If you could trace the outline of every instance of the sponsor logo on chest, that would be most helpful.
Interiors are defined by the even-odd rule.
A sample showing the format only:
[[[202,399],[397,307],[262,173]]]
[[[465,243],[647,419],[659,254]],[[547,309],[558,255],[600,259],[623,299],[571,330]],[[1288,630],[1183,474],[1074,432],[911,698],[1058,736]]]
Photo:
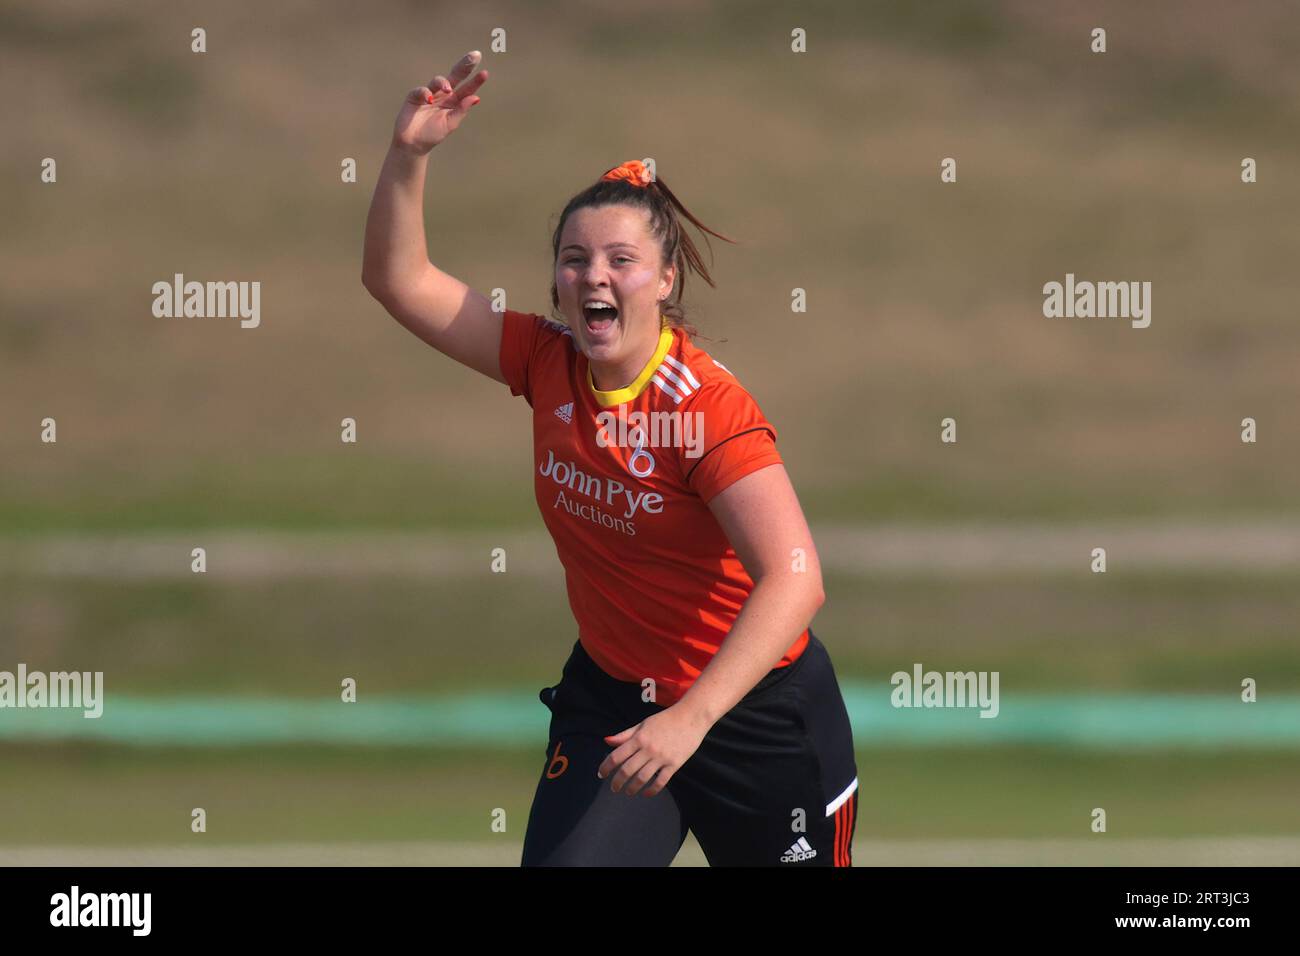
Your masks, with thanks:
[[[544,478],[549,478],[555,485],[599,502],[608,507],[617,507],[624,512],[622,516],[629,519],[640,513],[649,514],[662,513],[664,498],[661,493],[650,491],[639,491],[612,477],[604,477],[586,472],[574,461],[557,460],[553,450],[547,449],[545,460],[539,466],[539,474]]]

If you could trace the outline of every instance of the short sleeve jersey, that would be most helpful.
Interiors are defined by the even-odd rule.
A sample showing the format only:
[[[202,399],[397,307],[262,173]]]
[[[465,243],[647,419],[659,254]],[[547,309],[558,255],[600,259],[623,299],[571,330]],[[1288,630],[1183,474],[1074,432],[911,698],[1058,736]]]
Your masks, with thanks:
[[[775,448],[776,431],[747,391],[725,367],[696,346],[680,328],[663,327],[655,355],[628,387],[609,392],[596,390],[587,361],[567,327],[535,314],[505,311],[499,363],[512,394],[523,396],[532,409],[536,500],[565,571],[568,597],[583,648],[608,675],[631,682],[655,681],[656,702],[666,706],[677,702],[712,658],[733,625],[754,584],[707,504],[744,475],[783,461]],[[801,655],[809,639],[805,628],[775,666],[787,666]]]

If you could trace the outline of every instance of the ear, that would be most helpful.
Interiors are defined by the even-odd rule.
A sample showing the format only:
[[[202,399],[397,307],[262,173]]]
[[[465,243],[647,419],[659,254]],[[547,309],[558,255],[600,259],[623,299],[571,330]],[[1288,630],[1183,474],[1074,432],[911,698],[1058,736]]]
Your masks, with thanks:
[[[669,264],[661,275],[659,293],[660,301],[664,301],[670,295],[675,282],[676,274],[676,269],[675,264]]]

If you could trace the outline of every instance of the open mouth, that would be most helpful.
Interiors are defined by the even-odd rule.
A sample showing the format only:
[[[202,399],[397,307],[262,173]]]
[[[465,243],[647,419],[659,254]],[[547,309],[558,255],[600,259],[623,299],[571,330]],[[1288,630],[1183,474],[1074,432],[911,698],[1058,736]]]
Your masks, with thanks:
[[[583,306],[583,314],[588,329],[593,332],[599,333],[611,328],[617,320],[619,313],[617,308],[609,304],[603,303],[593,303]]]

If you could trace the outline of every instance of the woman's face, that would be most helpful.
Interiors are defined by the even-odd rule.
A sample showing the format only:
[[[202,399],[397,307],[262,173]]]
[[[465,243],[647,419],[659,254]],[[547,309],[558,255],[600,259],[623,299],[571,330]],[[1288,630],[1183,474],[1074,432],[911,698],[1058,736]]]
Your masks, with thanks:
[[[648,210],[624,205],[581,208],[569,216],[562,232],[555,276],[559,307],[582,350],[591,361],[616,368],[642,359],[647,341],[657,341],[660,329],[660,298],[668,296],[673,284],[673,267],[662,267],[660,246],[650,232]],[[588,307],[593,300],[610,304],[614,309]],[[631,370],[633,378],[640,367]]]

